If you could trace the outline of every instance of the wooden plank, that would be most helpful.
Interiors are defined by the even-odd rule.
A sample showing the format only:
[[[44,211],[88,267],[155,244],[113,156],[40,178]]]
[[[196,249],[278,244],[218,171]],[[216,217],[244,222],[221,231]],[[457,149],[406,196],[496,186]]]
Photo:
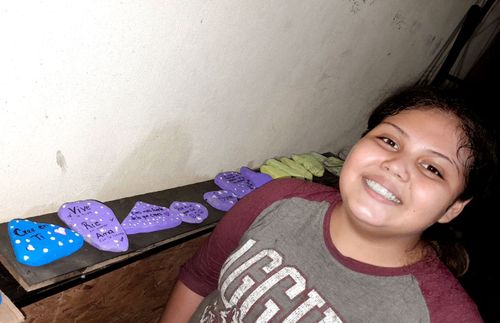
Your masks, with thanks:
[[[171,290],[176,280],[179,268],[186,260],[190,258],[199,247],[206,240],[207,234],[188,241],[117,269],[91,280],[45,298],[21,308],[26,317],[26,322],[34,323],[53,322],[156,322],[162,313]]]
[[[73,279],[123,261],[127,259],[163,245],[214,227],[225,212],[214,209],[203,200],[203,193],[220,189],[212,180],[199,183],[152,193],[106,202],[105,204],[112,209],[120,222],[124,219],[137,201],[168,207],[173,201],[183,201],[198,202],[204,204],[209,211],[209,216],[202,224],[190,224],[184,223],[175,228],[155,232],[129,235],[129,251],[119,253],[109,252],[99,250],[86,243],[80,250],[69,256],[43,266],[37,267],[26,266],[16,261],[8,234],[0,234],[0,261],[25,290],[32,291],[49,286],[62,281]],[[44,215],[28,218],[32,221],[50,223],[67,227],[58,217],[56,212]],[[0,223],[0,232],[8,232],[7,223]]]
[[[0,307],[0,323],[11,323],[24,322],[24,315],[19,310],[1,290],[0,293],[1,302]]]

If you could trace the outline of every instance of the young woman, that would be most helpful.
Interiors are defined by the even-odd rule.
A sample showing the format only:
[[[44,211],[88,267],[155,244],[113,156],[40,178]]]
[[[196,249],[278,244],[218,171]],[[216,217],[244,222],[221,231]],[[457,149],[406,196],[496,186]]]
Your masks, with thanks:
[[[466,263],[448,255],[433,239],[423,239],[423,233],[435,223],[447,223],[459,215],[475,194],[480,194],[497,162],[489,138],[465,107],[435,89],[405,89],[388,99],[371,113],[366,133],[353,147],[346,159],[340,175],[339,189],[295,179],[274,180],[239,201],[223,218],[206,243],[182,269],[163,316],[163,322],[269,322],[480,322],[481,318],[475,305],[441,259],[451,259],[452,272],[461,272]]]

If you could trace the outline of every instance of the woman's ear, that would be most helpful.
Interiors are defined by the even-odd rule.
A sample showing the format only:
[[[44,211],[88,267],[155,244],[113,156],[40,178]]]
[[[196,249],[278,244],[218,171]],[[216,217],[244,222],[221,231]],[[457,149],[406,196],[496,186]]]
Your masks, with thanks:
[[[458,200],[457,200],[450,206],[448,208],[446,212],[437,222],[442,223],[448,223],[460,214],[466,205],[470,202],[472,198],[464,201]]]

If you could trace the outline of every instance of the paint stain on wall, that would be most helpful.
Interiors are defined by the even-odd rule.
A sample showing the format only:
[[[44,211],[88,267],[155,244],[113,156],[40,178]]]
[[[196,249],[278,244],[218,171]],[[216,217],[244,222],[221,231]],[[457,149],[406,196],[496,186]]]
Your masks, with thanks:
[[[352,14],[356,14],[357,13],[365,6],[370,6],[374,4],[375,0],[348,0],[351,4],[351,8],[350,10]]]
[[[421,29],[422,23],[416,20],[415,20],[412,24],[410,28],[410,32],[413,33],[414,33],[420,30]]]
[[[401,30],[406,24],[405,18],[402,14],[398,12],[393,18],[392,20],[392,24],[397,30]]]
[[[443,39],[435,35],[429,34],[427,34],[425,40],[425,47],[428,48],[431,55],[442,55],[444,50],[442,47]]]
[[[64,174],[67,170],[67,164],[64,156],[60,150],[59,149],[56,153],[56,162],[57,164],[61,169]]]

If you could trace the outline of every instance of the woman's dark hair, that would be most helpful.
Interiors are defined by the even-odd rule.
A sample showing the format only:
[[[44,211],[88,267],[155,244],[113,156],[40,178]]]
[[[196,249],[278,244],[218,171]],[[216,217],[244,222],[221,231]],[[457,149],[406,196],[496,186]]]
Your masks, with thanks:
[[[478,109],[462,96],[453,90],[444,90],[428,86],[419,86],[417,87],[409,87],[401,89],[386,99],[373,110],[369,117],[367,129],[365,134],[377,126],[385,119],[406,110],[419,109],[437,109],[455,116],[459,122],[462,135],[459,149],[467,149],[470,153],[465,165],[465,184],[463,192],[458,196],[458,200],[465,201],[474,197],[475,199],[484,196],[488,192],[497,169],[496,141],[477,114]],[[456,238],[457,233],[450,230],[450,226],[437,223],[426,230],[422,236],[422,240],[428,243],[437,253],[441,259],[456,276],[464,274],[468,266],[468,256],[466,251],[458,242]]]

